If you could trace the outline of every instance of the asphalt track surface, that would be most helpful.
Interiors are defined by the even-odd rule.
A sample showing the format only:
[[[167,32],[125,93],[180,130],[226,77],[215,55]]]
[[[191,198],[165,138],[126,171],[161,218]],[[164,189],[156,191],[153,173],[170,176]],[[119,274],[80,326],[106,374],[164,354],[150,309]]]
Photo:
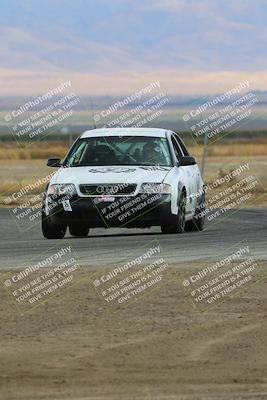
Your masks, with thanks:
[[[188,232],[184,234],[163,235],[158,227],[147,229],[91,229],[88,238],[72,238],[68,231],[65,237],[71,245],[79,261],[80,265],[89,267],[102,265],[107,266],[113,263],[120,262],[124,259],[126,254],[133,252],[157,240],[160,244],[166,258],[168,262],[176,264],[193,261],[202,262],[206,261],[217,260],[225,251],[235,245],[244,241],[248,243],[252,254],[258,260],[267,260],[267,210],[261,209],[245,209],[232,211],[221,220],[209,223],[203,232]],[[54,246],[58,246],[62,240],[48,240],[43,238],[39,222],[26,231],[20,231],[14,222],[8,208],[0,208],[0,230],[1,234],[0,253],[0,269],[23,267],[43,259],[45,252]]]

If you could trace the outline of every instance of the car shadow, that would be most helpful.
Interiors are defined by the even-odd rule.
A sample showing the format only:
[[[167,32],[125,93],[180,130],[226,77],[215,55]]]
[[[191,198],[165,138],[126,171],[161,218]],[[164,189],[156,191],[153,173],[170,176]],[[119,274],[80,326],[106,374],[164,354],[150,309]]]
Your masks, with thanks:
[[[114,237],[123,237],[128,236],[126,237],[135,236],[149,236],[158,235],[162,235],[162,233],[160,232],[142,232],[138,233],[122,233],[104,234],[100,235],[100,234],[95,235],[91,234],[91,236],[89,233],[88,237],[74,237],[70,235],[71,236],[65,236],[66,239],[70,239],[72,240],[79,239],[84,238],[82,239],[91,238],[95,238]],[[165,234],[164,236],[166,236]]]

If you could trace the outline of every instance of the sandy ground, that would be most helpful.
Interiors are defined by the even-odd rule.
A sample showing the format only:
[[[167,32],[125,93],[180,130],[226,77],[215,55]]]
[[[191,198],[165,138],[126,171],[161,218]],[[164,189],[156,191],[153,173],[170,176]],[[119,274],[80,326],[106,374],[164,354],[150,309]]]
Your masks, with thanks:
[[[203,312],[196,310],[175,275],[173,280],[126,307],[112,308],[101,300],[89,280],[95,278],[96,272],[92,267],[78,271],[81,281],[27,313],[20,315],[11,303],[7,293],[1,290],[0,317],[1,337],[0,400],[71,399],[75,400],[96,399],[140,399],[144,400],[161,399],[267,399],[267,307],[266,278],[235,296],[229,295],[226,300]],[[178,275],[182,274],[184,269],[188,272],[197,265],[175,265]]]

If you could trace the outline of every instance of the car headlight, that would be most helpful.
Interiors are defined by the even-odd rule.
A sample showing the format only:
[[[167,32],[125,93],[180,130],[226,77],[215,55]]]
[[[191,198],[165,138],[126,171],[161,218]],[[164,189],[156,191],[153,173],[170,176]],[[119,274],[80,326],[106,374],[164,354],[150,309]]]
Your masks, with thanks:
[[[69,195],[71,196],[77,193],[76,190],[75,185],[73,184],[53,184],[49,186],[47,194],[65,195]]]
[[[171,185],[164,183],[143,183],[140,190],[141,193],[171,193]]]

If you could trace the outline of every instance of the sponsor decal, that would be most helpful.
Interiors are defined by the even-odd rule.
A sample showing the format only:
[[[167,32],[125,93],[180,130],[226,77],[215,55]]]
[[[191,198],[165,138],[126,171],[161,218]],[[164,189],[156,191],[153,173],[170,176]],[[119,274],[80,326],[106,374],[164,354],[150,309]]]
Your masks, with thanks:
[[[120,167],[102,167],[98,168],[92,168],[88,169],[88,172],[95,173],[128,173],[135,172],[136,170],[136,168]]]

